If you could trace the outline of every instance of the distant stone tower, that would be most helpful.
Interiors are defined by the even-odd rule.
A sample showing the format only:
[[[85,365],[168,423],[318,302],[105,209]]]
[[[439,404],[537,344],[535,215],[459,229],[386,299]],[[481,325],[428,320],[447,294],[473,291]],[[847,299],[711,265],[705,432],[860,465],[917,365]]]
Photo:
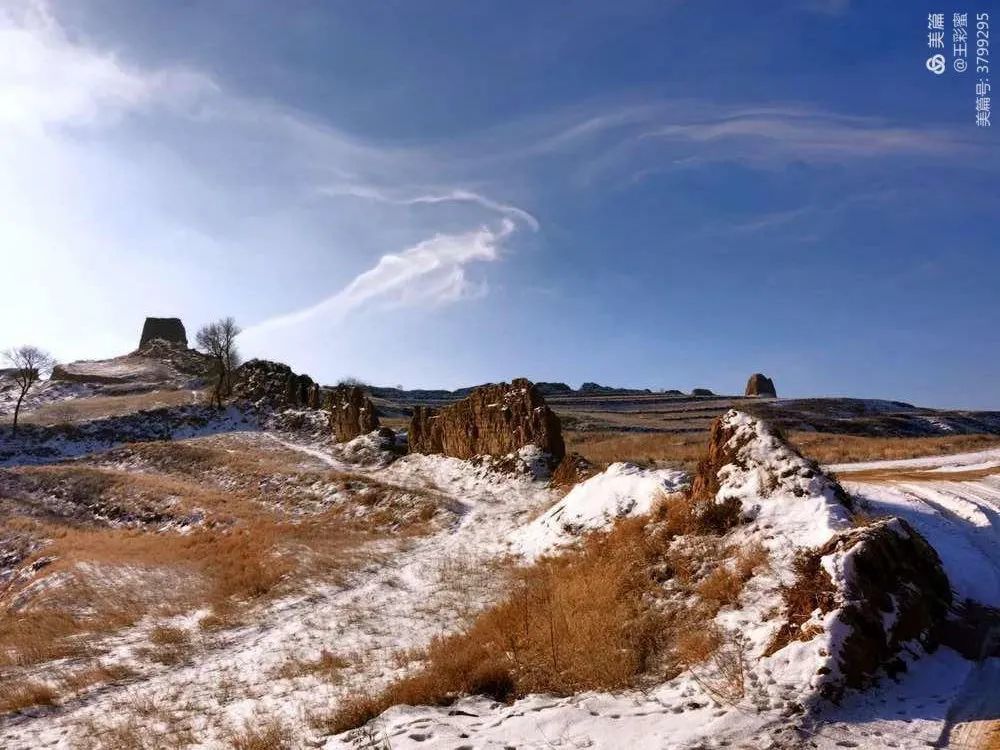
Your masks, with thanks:
[[[745,396],[764,397],[776,398],[777,396],[775,387],[773,381],[762,373],[755,373],[749,378],[745,392]]]
[[[140,351],[152,340],[157,339],[187,347],[188,343],[184,326],[180,318],[164,318],[146,317],[142,331],[139,346]]]

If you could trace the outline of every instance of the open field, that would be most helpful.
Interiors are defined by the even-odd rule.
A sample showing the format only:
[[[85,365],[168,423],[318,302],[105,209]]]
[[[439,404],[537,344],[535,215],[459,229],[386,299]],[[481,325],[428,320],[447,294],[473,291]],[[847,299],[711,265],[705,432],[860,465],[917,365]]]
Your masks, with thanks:
[[[913,437],[874,437],[814,432],[792,432],[787,437],[803,454],[823,464],[914,458],[944,454],[983,450],[1000,446],[1000,435],[968,435]],[[684,433],[589,431],[568,430],[564,435],[568,451],[578,452],[596,466],[604,466],[616,461],[628,461],[646,465],[660,464],[692,469],[703,455],[709,432]]]
[[[41,404],[34,408],[23,408],[19,420],[24,423],[44,425],[52,425],[82,422],[105,417],[126,415],[142,410],[181,405],[207,403],[209,395],[206,391],[181,389],[161,389],[139,393],[119,395],[101,395],[53,401]],[[0,424],[9,424],[12,419],[12,414],[1,414]]]

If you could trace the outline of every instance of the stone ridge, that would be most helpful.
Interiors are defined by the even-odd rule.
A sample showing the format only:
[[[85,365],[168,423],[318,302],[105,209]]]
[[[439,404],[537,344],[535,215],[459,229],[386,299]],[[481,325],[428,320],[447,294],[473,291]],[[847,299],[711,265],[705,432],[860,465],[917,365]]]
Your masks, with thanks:
[[[339,442],[344,442],[379,429],[380,424],[375,407],[371,400],[360,387],[351,385],[339,385],[330,392],[329,401],[330,423],[335,439]]]
[[[233,372],[233,397],[247,400],[259,407],[265,406],[283,408],[305,407],[319,408],[321,400],[320,387],[307,375],[294,373],[288,365],[267,360],[253,359],[240,366]]]
[[[566,455],[560,421],[547,405],[538,388],[530,380],[519,378],[509,383],[491,384],[477,388],[467,397],[438,411],[429,407],[415,407],[408,434],[410,452],[440,454],[466,459],[482,455],[505,456],[531,443],[549,454],[556,463]]]

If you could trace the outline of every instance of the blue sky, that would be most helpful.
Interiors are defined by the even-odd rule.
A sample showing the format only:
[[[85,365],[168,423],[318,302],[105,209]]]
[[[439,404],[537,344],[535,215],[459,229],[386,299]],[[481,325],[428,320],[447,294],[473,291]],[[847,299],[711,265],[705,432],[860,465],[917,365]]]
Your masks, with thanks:
[[[932,76],[926,69],[926,13],[964,8],[825,0],[778,2],[299,2],[104,0],[10,1],[0,7],[0,254],[14,284],[0,326],[0,345],[35,342],[64,360],[114,355],[134,348],[144,315],[180,315],[189,328],[231,314],[244,326],[243,354],[279,359],[328,383],[346,375],[410,387],[452,387],[511,377],[736,392],[754,370],[769,373],[786,396],[845,395],[902,399],[926,405],[1000,409],[1000,252],[996,250],[998,153],[993,131],[974,127],[974,74]]]

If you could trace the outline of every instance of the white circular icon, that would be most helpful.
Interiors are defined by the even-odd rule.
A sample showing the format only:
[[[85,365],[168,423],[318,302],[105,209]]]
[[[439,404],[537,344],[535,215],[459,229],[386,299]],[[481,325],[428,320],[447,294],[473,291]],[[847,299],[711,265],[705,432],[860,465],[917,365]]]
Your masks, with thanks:
[[[927,59],[926,66],[928,70],[937,75],[941,75],[945,70],[945,57],[941,54],[936,54]]]
[[[954,69],[958,72],[964,72],[967,68],[967,61],[963,58],[956,58],[954,61]]]

